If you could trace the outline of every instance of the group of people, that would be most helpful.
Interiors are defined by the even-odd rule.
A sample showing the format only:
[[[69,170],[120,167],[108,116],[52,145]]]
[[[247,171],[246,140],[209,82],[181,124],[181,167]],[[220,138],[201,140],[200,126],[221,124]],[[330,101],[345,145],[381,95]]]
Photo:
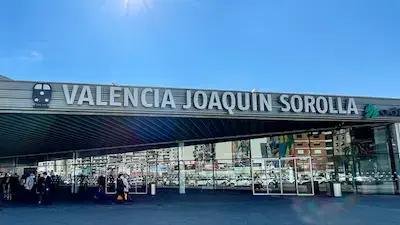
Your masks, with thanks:
[[[0,178],[0,202],[4,200],[9,201],[14,200],[15,197],[18,191],[19,183],[19,179],[17,175],[16,174],[12,175],[10,174],[5,174],[5,176]]]
[[[130,185],[128,181],[127,175],[121,174],[119,174],[115,184],[115,177],[111,175],[108,178],[109,185],[111,185],[111,189],[114,185],[116,194],[115,197],[115,201],[118,203],[122,203],[131,200],[129,194]],[[106,179],[104,176],[100,176],[97,181],[98,185],[98,190],[96,195],[95,196],[95,200],[105,200],[106,198],[106,193],[105,195],[106,189]]]
[[[110,188],[111,192],[116,191],[115,200],[117,203],[121,203],[132,200],[129,195],[130,184],[129,183],[128,179],[128,175],[120,174],[117,177],[117,179],[115,183],[115,178],[113,175],[109,175],[107,180],[106,182],[106,177],[102,176],[99,176],[97,180],[98,188],[97,192],[94,197],[95,200],[100,202],[108,199],[106,196],[106,192],[107,186]]]
[[[45,172],[36,176],[34,173],[27,174],[20,177],[16,174],[12,175],[7,173],[4,177],[0,178],[0,201],[11,201],[15,200],[27,202],[36,202],[39,204],[51,204],[52,200],[52,193],[54,190],[54,185],[52,179],[53,178],[46,173],[48,172]]]
[[[47,172],[43,172],[43,173],[36,175],[32,173],[27,174],[20,177],[16,174],[12,175],[7,173],[5,176],[0,176],[0,203],[3,201],[18,201],[30,203],[36,203],[40,205],[44,205],[51,204],[56,187],[55,183],[57,179],[54,177],[47,174]],[[118,203],[122,203],[131,200],[129,195],[130,185],[126,174],[119,174],[115,183],[114,182],[116,195],[114,200]],[[106,195],[106,179],[104,176],[100,176],[97,181],[98,185],[98,189],[95,199],[100,201],[108,199]],[[113,182],[115,181],[113,177]]]

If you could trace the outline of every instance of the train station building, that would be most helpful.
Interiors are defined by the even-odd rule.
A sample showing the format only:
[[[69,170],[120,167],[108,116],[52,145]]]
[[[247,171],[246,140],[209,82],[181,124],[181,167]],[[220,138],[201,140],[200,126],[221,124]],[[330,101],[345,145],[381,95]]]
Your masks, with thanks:
[[[132,194],[148,194],[150,184],[155,184],[159,190],[175,188],[177,192],[190,194],[190,190],[221,190],[244,191],[256,195],[303,195],[308,196],[321,195],[329,192],[332,183],[339,183],[343,193],[374,194],[399,194],[399,183],[400,99],[367,97],[215,90],[92,84],[22,81],[15,81],[2,77],[0,81],[0,176],[47,172],[56,178],[59,190],[77,194],[96,186],[98,178],[102,176],[106,178],[108,195],[115,193],[116,176],[121,173],[128,175]]]

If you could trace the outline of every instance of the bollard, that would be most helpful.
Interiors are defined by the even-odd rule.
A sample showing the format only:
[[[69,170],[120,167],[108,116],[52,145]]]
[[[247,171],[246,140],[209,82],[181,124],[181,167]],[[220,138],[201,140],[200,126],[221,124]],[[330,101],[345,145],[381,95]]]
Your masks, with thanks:
[[[151,194],[152,196],[156,195],[156,187],[155,183],[151,183],[150,185],[151,189]]]
[[[334,182],[333,187],[334,191],[333,189],[334,195],[336,197],[342,197],[341,184],[339,183],[335,183]]]

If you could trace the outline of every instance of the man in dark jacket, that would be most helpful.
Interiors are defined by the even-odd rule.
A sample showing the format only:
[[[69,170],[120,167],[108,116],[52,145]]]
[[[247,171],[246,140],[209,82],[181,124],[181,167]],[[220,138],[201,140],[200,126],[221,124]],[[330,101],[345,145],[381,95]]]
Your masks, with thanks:
[[[47,172],[45,172],[43,173],[44,177],[44,188],[45,186],[44,193],[44,197],[43,195],[44,203],[47,204],[51,204],[52,202],[52,191],[53,185],[52,178],[49,176],[48,176]]]
[[[19,196],[21,188],[20,189],[19,181],[19,177],[16,173],[10,177],[10,196],[11,200],[19,200]]]
[[[106,198],[106,193],[105,195],[106,187],[106,180],[105,176],[101,175],[102,176],[99,176],[97,180],[98,188],[98,189],[94,197],[96,201],[98,201],[100,202],[105,200]]]
[[[36,192],[38,196],[38,203],[39,205],[44,203],[45,187],[45,178],[40,174],[39,173],[37,181]]]
[[[39,205],[43,204],[43,198],[46,187],[45,184],[45,178],[40,174],[38,174],[38,176],[36,188],[36,193],[38,197],[38,203]]]
[[[4,177],[1,177],[0,175],[0,206],[2,206],[3,198],[4,198],[3,193],[3,185]]]

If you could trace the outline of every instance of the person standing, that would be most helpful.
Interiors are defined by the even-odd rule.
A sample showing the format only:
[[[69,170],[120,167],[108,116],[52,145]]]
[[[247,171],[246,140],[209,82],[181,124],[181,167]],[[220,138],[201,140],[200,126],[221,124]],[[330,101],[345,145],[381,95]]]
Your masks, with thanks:
[[[105,194],[106,182],[106,178],[102,175],[100,175],[97,180],[97,184],[98,188],[96,194],[94,196],[94,200],[98,202],[103,202],[106,198]]]
[[[33,199],[34,194],[32,193],[35,182],[35,175],[33,173],[29,173],[31,174],[25,179],[24,187],[26,195],[26,201],[31,202]]]
[[[10,200],[16,201],[14,200],[19,200],[19,195],[21,191],[21,187],[19,182],[19,178],[18,174],[15,173],[15,174],[11,176],[9,180],[10,182]]]
[[[44,188],[45,186],[44,193],[44,203],[47,204],[52,204],[52,189],[53,185],[52,178],[49,176],[48,176],[47,172],[45,172],[43,173],[44,177]]]
[[[3,195],[3,199],[9,201],[10,201],[12,197],[11,196],[11,179],[9,174],[7,174],[3,181],[2,185]]]
[[[128,196],[130,187],[127,177],[128,175],[126,174],[124,175],[123,175],[121,179],[122,179],[124,186],[124,201],[127,201],[128,200]]]
[[[38,174],[37,184],[36,188],[36,192],[38,197],[38,203],[39,205],[43,204],[45,191],[45,178],[40,174]]]
[[[0,176],[0,205],[1,207],[4,197],[3,184],[5,181],[5,176],[3,177]]]
[[[123,179],[123,175],[121,174],[120,173],[117,179],[117,182],[116,199],[118,203],[123,203],[125,200],[125,187]]]

